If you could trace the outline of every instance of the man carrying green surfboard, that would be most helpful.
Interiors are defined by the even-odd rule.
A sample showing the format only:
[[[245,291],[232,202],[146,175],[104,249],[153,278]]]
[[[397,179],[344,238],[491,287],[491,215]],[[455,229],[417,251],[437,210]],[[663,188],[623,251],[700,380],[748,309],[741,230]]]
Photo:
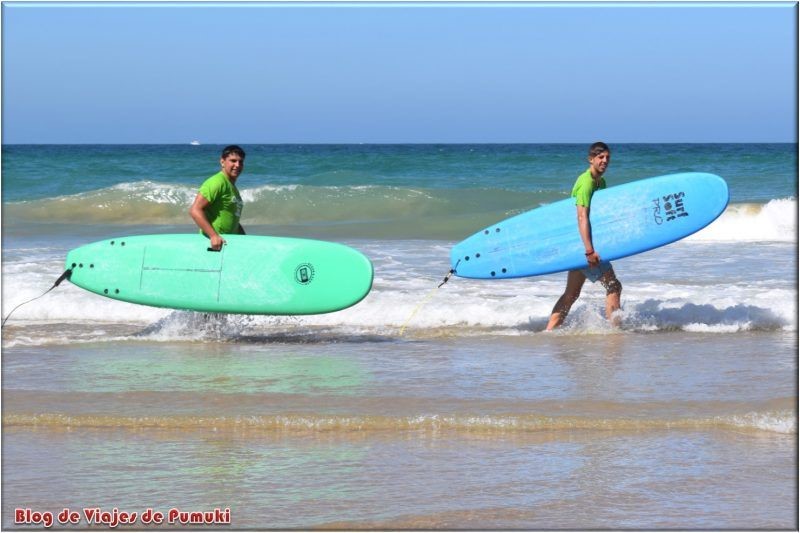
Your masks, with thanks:
[[[226,234],[246,234],[240,222],[243,204],[240,194],[235,184],[237,179],[244,169],[245,151],[238,146],[232,145],[225,148],[222,152],[220,161],[221,171],[207,179],[202,185],[189,211],[191,217],[201,230],[211,240],[211,249],[220,250],[225,242],[221,235]]]
[[[554,307],[546,329],[551,330],[561,325],[578,297],[587,278],[594,282],[599,280],[606,289],[606,316],[613,324],[618,325],[612,314],[619,309],[622,286],[616,277],[611,262],[603,262],[593,245],[590,218],[590,206],[592,197],[595,191],[607,187],[603,175],[610,162],[610,149],[604,142],[596,142],[590,146],[588,160],[591,167],[578,177],[572,191],[576,204],[578,230],[585,247],[585,252],[588,268],[569,271],[566,289]]]

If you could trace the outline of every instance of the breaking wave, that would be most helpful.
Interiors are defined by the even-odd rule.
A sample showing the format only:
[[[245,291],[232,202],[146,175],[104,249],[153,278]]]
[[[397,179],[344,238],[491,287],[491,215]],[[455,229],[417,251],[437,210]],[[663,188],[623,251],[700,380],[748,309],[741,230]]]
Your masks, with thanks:
[[[242,190],[245,207],[242,223],[247,226],[322,228],[344,235],[379,238],[435,238],[460,239],[482,227],[516,214],[565,198],[567,193],[552,191],[527,192],[502,189],[447,189],[365,185],[347,186],[266,185]],[[138,181],[78,194],[45,199],[5,203],[8,220],[59,224],[122,225],[161,225],[190,224],[187,211],[196,194],[196,188],[185,185]],[[797,238],[797,201],[792,197],[763,203],[731,204],[719,219],[689,239],[720,242],[747,241],[791,241]]]

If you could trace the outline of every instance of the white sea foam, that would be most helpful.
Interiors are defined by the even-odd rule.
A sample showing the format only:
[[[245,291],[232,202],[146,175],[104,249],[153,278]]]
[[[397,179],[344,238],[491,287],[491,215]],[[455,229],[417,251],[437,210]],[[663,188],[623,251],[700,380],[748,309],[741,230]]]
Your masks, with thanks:
[[[726,421],[737,427],[749,429],[757,429],[761,430],[787,434],[797,433],[797,414],[791,411],[779,411],[775,412],[762,413],[754,412],[743,415],[733,416],[728,417]]]
[[[289,184],[287,185],[266,185],[250,188],[240,187],[240,193],[244,202],[250,202],[255,201],[263,197],[273,195],[277,193],[295,192],[300,186],[296,184]]]
[[[396,290],[379,279],[376,287],[364,301],[352,308],[324,315],[285,317],[230,315],[210,318],[200,313],[163,309],[121,302],[94,295],[66,283],[45,297],[19,308],[10,324],[77,322],[85,324],[124,323],[141,325],[143,338],[159,341],[219,339],[276,334],[289,335],[319,332],[341,335],[371,335],[398,337],[404,332],[411,335],[484,335],[490,329],[494,334],[525,335],[542,331],[562,283],[519,284],[502,292],[458,286],[459,279],[453,285],[437,290],[428,286],[421,290]],[[716,289],[708,287],[682,297],[643,300],[634,287],[628,291],[621,314],[624,331],[681,330],[702,333],[724,333],[758,330],[797,330],[797,323],[794,305],[769,303],[791,300],[791,289],[774,289],[760,301],[730,305],[726,298],[713,298]],[[563,329],[569,334],[613,332],[605,320],[602,291],[588,291],[573,309]],[[4,310],[10,311],[13,306],[41,292],[35,280],[16,285],[21,289],[11,294],[4,292]],[[92,341],[92,336],[82,336],[78,341]],[[51,342],[61,343],[64,339],[57,335]],[[744,299],[746,291],[733,291]],[[13,342],[27,344],[22,337]]]
[[[798,237],[797,228],[797,219],[798,211],[797,200],[792,198],[770,200],[767,204],[731,204],[719,218],[707,227],[687,239],[691,241],[743,242],[796,242]]]
[[[346,335],[362,334],[395,337],[402,331],[412,335],[485,335],[487,331],[504,335],[526,335],[542,331],[555,302],[564,288],[564,274],[512,280],[481,281],[453,277],[447,285],[436,289],[449,268],[449,251],[452,243],[423,241],[364,241],[347,243],[363,251],[375,264],[375,280],[371,293],[358,305],[335,313],[301,317],[229,316],[224,323],[198,321],[197,314],[126,303],[91,294],[66,282],[45,296],[17,309],[8,325],[63,322],[140,324],[151,340],[196,339],[325,331]],[[670,245],[654,252],[614,262],[624,286],[621,316],[624,331],[660,331],[681,330],[702,333],[797,330],[797,288],[793,278],[797,268],[794,247],[788,243],[745,243],[738,247],[733,262],[722,243],[697,241]],[[41,295],[62,272],[66,250],[55,248],[28,252],[18,249],[3,263],[3,318],[17,305]],[[604,317],[604,292],[598,284],[587,284],[563,328],[569,334],[612,333]]]
[[[110,188],[111,191],[121,191],[127,194],[128,198],[132,201],[138,200],[161,204],[180,205],[190,205],[197,193],[197,188],[184,185],[162,183],[145,180],[136,182],[119,184]],[[98,191],[97,195],[104,195],[104,191]]]

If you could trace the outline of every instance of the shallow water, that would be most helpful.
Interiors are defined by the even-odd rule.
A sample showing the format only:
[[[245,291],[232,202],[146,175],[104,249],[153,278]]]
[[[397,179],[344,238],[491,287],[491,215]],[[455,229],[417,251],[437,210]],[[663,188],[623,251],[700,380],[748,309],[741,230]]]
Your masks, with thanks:
[[[794,333],[701,334],[679,332],[588,335],[563,334],[422,340],[343,339],[331,342],[275,342],[116,343],[110,352],[106,343],[17,348],[4,353],[4,407],[5,517],[18,505],[55,510],[96,506],[129,510],[230,508],[234,527],[289,528],[635,528],[790,528],[796,517],[796,413]]]

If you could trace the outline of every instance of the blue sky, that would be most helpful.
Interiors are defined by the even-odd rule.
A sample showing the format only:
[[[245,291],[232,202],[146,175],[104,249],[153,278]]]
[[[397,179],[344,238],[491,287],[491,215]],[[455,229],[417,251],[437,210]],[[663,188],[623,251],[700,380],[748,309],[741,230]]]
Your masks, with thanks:
[[[796,142],[797,106],[797,3],[739,4],[181,4],[85,4],[4,2],[3,6],[3,143],[184,143],[196,139],[206,143],[345,143],[582,142],[600,137],[611,142]]]

